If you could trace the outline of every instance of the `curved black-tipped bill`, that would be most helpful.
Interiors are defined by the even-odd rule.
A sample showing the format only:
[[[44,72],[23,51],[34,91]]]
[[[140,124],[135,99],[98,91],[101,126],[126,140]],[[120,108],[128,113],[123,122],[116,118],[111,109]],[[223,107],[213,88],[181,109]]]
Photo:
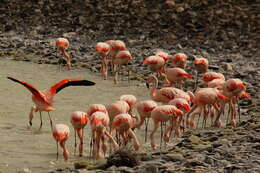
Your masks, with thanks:
[[[146,82],[146,87],[149,88],[149,83]]]

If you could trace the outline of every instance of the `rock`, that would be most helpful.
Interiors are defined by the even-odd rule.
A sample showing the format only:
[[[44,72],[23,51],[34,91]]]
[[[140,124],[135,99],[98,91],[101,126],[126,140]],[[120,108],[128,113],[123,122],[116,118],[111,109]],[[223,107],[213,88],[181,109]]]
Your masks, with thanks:
[[[90,170],[97,169],[104,169],[106,167],[107,161],[105,160],[100,160],[98,161],[94,161],[96,162],[90,161],[79,161],[74,163],[74,168],[77,169],[86,169]]]
[[[233,68],[231,64],[229,63],[224,63],[222,66],[223,70],[226,71],[233,71]]]
[[[146,164],[145,168],[145,172],[154,173],[159,173],[159,169],[157,165],[151,164]]]
[[[177,154],[168,154],[162,157],[164,158],[161,159],[168,161],[176,162],[179,161],[183,161],[184,159],[183,155],[181,154],[175,153]]]

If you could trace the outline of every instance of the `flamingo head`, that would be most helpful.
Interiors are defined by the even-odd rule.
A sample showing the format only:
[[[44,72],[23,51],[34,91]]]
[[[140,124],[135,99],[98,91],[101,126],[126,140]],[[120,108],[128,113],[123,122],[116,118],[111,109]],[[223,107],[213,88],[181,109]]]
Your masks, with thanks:
[[[154,82],[152,81],[157,80],[157,77],[155,75],[151,75],[147,78],[146,83],[147,88],[149,88],[149,83]]]

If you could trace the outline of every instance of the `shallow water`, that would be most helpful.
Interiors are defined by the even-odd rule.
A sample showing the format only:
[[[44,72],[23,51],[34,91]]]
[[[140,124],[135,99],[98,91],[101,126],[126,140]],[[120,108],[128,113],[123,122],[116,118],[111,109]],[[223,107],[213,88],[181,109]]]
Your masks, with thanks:
[[[58,67],[54,65],[38,64],[27,62],[7,60],[0,60],[0,72],[1,76],[0,83],[0,91],[1,95],[0,104],[0,128],[1,132],[0,155],[0,170],[3,172],[15,172],[28,169],[34,172],[47,172],[61,166],[71,166],[73,161],[82,158],[74,157],[73,153],[74,141],[74,134],[73,129],[69,121],[71,112],[79,110],[83,111],[87,111],[89,104],[100,103],[106,104],[117,100],[121,94],[134,94],[140,100],[149,99],[147,87],[139,82],[131,81],[130,85],[127,81],[123,81],[118,85],[114,85],[112,78],[106,81],[102,80],[100,76],[92,73],[84,69],[75,69],[67,72],[65,68],[60,71]],[[45,89],[65,78],[84,78],[96,82],[96,85],[91,87],[69,87],[56,94],[54,107],[57,109],[51,113],[54,123],[64,123],[70,126],[71,135],[67,143],[71,156],[69,163],[64,162],[60,151],[59,161],[56,161],[56,144],[52,136],[48,117],[46,112],[43,112],[43,126],[40,132],[38,130],[40,122],[39,114],[36,112],[33,122],[33,126],[29,128],[28,121],[28,117],[30,109],[33,104],[31,100],[31,93],[24,87],[7,79],[7,75],[32,84],[39,89]],[[88,125],[85,130],[85,145],[84,149],[85,155],[89,155],[88,148],[90,132]],[[139,138],[143,135],[143,131],[139,131]]]

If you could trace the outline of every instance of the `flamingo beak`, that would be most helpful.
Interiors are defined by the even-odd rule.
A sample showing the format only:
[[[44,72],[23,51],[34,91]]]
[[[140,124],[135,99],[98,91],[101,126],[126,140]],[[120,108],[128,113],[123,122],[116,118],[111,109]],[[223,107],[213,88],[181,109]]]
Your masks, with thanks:
[[[29,122],[30,126],[32,126],[32,122],[30,120]]]
[[[146,86],[149,90],[149,83],[146,82]]]

